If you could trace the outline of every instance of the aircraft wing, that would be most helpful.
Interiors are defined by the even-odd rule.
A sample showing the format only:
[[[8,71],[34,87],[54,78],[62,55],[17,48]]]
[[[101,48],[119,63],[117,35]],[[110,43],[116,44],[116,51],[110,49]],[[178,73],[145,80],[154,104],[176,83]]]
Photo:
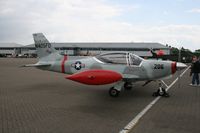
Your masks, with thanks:
[[[51,66],[51,64],[45,63],[38,63],[34,64],[30,64],[24,65],[21,67],[40,67]]]
[[[135,78],[135,80],[139,79],[139,76],[130,74],[124,74],[122,75],[123,79],[130,79],[134,80]]]

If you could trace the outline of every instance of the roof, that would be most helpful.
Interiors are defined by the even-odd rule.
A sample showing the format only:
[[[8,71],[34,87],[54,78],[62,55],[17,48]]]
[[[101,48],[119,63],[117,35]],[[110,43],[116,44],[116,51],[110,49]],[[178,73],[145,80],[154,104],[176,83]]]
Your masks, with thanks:
[[[7,47],[5,48],[12,47],[10,48],[17,47],[22,47],[23,45],[15,43],[0,43],[0,47]]]
[[[130,42],[93,42],[95,43],[91,42],[86,42],[82,43],[78,42],[79,43],[74,42],[70,43],[68,42],[66,43],[50,43],[55,47],[61,47],[59,48],[66,47],[72,47],[89,48],[137,48],[135,49],[140,48],[156,48],[167,49],[169,48],[164,45],[159,43],[145,43],[141,42],[143,43],[137,42],[139,43],[132,42],[128,43]],[[24,47],[35,47],[34,44],[29,44],[31,45],[27,45]]]

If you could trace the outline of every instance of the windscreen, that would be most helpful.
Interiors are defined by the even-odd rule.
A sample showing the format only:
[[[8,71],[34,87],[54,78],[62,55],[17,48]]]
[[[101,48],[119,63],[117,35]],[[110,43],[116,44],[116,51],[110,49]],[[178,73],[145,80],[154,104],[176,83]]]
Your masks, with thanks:
[[[129,58],[130,64],[130,65],[134,65],[139,66],[142,61],[142,58],[139,57],[133,54],[130,54]]]

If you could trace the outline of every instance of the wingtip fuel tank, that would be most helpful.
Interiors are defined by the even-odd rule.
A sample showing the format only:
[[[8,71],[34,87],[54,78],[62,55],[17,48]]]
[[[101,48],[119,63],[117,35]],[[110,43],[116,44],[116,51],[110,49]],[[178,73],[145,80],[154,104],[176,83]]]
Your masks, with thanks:
[[[101,85],[113,83],[118,81],[122,79],[122,75],[119,73],[109,70],[87,70],[82,72],[81,72],[65,77],[66,79],[70,79],[70,80],[78,82],[89,85]]]

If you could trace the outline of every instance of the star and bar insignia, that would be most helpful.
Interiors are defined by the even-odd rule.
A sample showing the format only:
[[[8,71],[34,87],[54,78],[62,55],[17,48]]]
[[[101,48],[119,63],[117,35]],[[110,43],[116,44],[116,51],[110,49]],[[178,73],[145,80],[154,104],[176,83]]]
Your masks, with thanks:
[[[77,70],[82,70],[80,69],[85,67],[85,64],[83,64],[79,61],[77,61],[74,63],[70,65],[75,68]]]

